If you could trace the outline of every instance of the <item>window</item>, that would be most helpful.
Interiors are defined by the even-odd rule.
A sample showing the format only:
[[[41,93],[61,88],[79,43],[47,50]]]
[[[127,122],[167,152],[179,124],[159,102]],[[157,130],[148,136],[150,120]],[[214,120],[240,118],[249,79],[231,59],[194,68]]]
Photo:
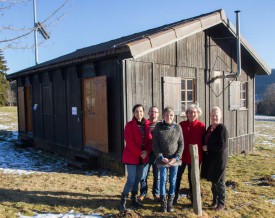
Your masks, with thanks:
[[[230,110],[234,110],[245,109],[247,108],[247,91],[248,83],[246,82],[234,81],[230,83],[230,85],[229,90],[230,88],[229,97],[229,101],[230,105],[229,106]]]
[[[243,108],[247,108],[247,82],[241,82],[240,85],[240,107]]]
[[[184,114],[185,114],[185,109],[191,104],[195,102],[195,80],[193,79],[182,79],[181,82],[181,109]]]

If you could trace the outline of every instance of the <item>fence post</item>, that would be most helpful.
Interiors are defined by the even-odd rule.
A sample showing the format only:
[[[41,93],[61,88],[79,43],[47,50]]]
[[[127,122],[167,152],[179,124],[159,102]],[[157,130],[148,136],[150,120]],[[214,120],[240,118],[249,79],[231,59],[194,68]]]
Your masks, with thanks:
[[[189,146],[191,157],[191,177],[192,185],[193,203],[193,210],[196,215],[201,216],[202,216],[202,206],[201,199],[200,180],[199,165],[198,148],[197,144],[190,144]]]

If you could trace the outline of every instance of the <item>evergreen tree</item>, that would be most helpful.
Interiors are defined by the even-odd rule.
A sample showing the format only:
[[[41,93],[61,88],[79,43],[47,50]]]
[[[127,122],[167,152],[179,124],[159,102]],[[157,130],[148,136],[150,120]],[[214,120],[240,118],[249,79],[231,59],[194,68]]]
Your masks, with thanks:
[[[6,73],[8,69],[7,65],[6,67],[6,62],[3,55],[3,53],[0,49],[0,106],[4,106],[6,103],[6,98],[7,92],[9,85],[9,83],[6,78]]]

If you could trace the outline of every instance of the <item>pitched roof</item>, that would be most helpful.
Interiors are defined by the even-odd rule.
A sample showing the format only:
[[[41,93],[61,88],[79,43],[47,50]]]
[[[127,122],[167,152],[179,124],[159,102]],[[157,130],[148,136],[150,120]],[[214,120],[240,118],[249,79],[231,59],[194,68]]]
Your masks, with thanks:
[[[138,57],[162,47],[209,28],[221,24],[225,26],[233,36],[236,36],[236,29],[229,21],[225,14],[223,9],[194,17],[158,27],[123,37],[99,44],[76,50],[76,51],[54,59],[20,71],[16,73],[7,76],[8,79],[13,79],[20,76],[38,71],[52,69],[60,66],[64,66],[71,63],[78,63],[87,60],[105,56],[115,54],[126,52],[129,52],[130,56],[134,58]],[[244,50],[256,63],[256,74],[270,74],[271,70],[260,58],[242,36],[241,38],[242,52]]]

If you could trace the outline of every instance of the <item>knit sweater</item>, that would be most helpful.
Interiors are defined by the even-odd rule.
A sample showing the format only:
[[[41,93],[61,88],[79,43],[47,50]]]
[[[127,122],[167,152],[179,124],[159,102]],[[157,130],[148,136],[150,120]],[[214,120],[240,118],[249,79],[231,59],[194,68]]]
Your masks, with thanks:
[[[153,134],[153,151],[154,153],[158,159],[167,158],[174,158],[179,159],[181,158],[184,147],[183,140],[183,136],[181,127],[178,124],[174,123],[170,126],[166,126],[163,122],[160,122],[156,124]]]

